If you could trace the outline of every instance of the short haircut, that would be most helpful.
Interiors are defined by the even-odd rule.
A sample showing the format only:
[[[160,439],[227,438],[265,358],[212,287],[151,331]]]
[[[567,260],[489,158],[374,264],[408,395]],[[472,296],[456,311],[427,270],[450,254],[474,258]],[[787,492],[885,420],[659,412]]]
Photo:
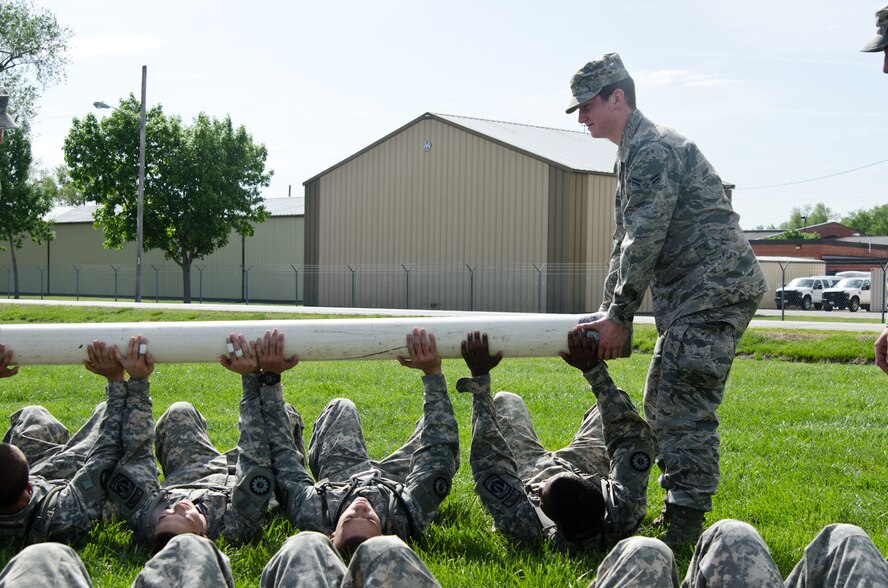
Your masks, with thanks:
[[[0,508],[9,507],[17,502],[26,488],[29,480],[29,468],[26,457],[18,447],[7,443],[0,443],[0,471],[4,472],[0,480]]]
[[[352,535],[339,546],[338,550],[344,559],[350,558],[360,546],[371,537],[360,535]]]
[[[543,487],[540,494],[541,508],[546,515],[553,520],[566,539],[585,537],[600,531],[605,511],[605,502],[599,485],[593,481],[571,474],[557,476],[549,480]]]
[[[615,90],[619,89],[623,91],[625,102],[630,108],[635,109],[636,107],[636,94],[634,80],[630,77],[625,78],[625,79],[615,82],[604,87],[599,91],[598,95],[602,101],[606,101],[611,96]]]
[[[166,547],[166,545],[179,534],[172,532],[162,532],[155,534],[151,547],[151,553],[156,554]]]

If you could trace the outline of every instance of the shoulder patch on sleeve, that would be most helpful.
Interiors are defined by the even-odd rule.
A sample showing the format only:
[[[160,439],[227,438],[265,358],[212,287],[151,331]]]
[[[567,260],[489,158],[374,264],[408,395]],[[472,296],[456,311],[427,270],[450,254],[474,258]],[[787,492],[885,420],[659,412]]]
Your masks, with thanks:
[[[519,499],[518,493],[513,490],[505,480],[494,474],[493,474],[483,481],[483,487],[506,506],[513,506]]]
[[[271,482],[269,478],[263,475],[256,475],[251,480],[249,486],[251,491],[255,494],[261,496],[267,494],[271,488]]]
[[[638,472],[643,472],[649,470],[651,466],[651,459],[649,455],[643,452],[636,452],[631,456],[630,461],[631,466]]]
[[[439,477],[434,480],[433,486],[435,494],[439,497],[444,498],[449,494],[450,490],[450,484],[445,477]]]

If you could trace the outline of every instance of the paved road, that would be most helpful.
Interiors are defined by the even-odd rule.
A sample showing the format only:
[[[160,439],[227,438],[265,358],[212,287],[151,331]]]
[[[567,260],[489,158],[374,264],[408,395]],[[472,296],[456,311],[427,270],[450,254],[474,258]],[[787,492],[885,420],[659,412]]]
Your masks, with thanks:
[[[754,319],[750,325],[755,328],[858,331],[879,333],[883,328],[882,323],[860,322],[865,319],[880,319],[880,313],[859,311],[855,313],[844,311],[807,311],[786,309],[785,316],[793,320]],[[223,304],[206,303],[192,305],[195,309],[215,311],[253,311],[271,313],[296,313],[358,315],[417,316],[450,316],[463,317],[475,314],[493,314],[502,315],[511,313],[475,313],[467,311],[444,311],[409,309],[347,308],[339,307],[311,307],[278,305],[240,304]],[[183,309],[183,304],[176,303],[79,301],[0,299],[1,304],[93,306],[118,308]],[[758,315],[779,318],[782,311],[765,309],[758,311]],[[654,324],[653,316],[638,316],[634,321],[639,324]],[[816,320],[799,320],[805,318],[846,319],[839,322],[824,322]]]

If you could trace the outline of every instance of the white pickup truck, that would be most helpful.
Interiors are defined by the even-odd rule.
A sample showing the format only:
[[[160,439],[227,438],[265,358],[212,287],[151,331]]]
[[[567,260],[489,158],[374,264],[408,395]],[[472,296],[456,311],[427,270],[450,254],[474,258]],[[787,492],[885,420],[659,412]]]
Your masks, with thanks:
[[[823,310],[829,311],[833,309],[847,309],[852,312],[856,312],[859,308],[870,309],[871,299],[871,278],[859,277],[844,278],[833,287],[822,291]]]
[[[810,277],[795,278],[783,288],[778,288],[775,293],[775,303],[777,308],[796,306],[808,311],[812,306],[819,310],[822,305],[822,295],[824,291],[838,283],[841,278],[834,276],[816,276]]]

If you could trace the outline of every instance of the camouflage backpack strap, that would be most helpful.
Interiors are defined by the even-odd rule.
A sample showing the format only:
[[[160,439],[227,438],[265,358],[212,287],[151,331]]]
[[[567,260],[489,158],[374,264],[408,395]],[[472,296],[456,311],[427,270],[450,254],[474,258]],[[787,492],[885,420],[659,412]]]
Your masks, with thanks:
[[[315,488],[317,493],[321,499],[322,513],[324,524],[330,529],[334,529],[339,516],[346,499],[351,495],[354,489],[350,486],[346,494],[340,502],[336,513],[336,517],[331,519],[329,510],[328,493],[331,489],[346,486],[342,483],[336,483],[330,482],[328,478],[325,478],[315,484]]]
[[[48,491],[41,501],[40,505],[36,508],[30,514],[25,524],[24,534],[21,539],[26,540],[33,532],[38,541],[44,541],[48,538],[50,525],[54,517],[56,509],[52,499],[66,487],[62,485],[56,485]]]
[[[589,478],[589,474],[581,470],[572,463],[557,455],[552,452],[551,456],[554,462],[558,465],[564,468],[580,477],[585,478]]]
[[[416,527],[412,512],[403,496],[404,485],[385,478],[380,477],[374,480],[375,484],[383,486],[390,490],[389,507],[389,513],[394,512],[394,508],[396,503],[400,505],[406,517],[409,537],[418,538],[418,531]],[[387,530],[389,534],[394,534],[394,517],[389,516],[387,522]]]

